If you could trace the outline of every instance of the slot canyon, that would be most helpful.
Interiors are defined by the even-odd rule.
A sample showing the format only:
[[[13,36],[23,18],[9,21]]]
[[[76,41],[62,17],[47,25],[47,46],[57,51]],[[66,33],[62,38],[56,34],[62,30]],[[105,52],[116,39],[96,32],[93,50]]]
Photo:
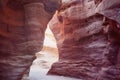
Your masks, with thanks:
[[[28,79],[22,79],[26,72],[33,72],[30,70],[30,66],[35,64],[34,60],[37,58],[40,65],[46,62],[39,62],[41,54],[46,55],[48,59],[47,59],[50,63],[49,70],[46,74],[46,76],[53,75],[61,76],[70,77],[74,80],[75,77],[78,80],[120,80],[120,0],[0,0],[0,80],[28,80]],[[55,46],[50,42],[50,38],[45,40],[45,31],[48,25],[53,34],[56,40],[51,39],[56,42],[55,48],[50,48],[43,45],[45,41],[48,45],[46,46]],[[49,59],[49,54],[55,55]],[[37,80],[51,80],[43,78]],[[46,49],[50,52],[49,53],[44,52]],[[54,80],[63,80],[59,78]],[[46,34],[50,37],[52,35]],[[51,61],[54,60],[55,57],[55,62]],[[33,79],[29,79],[30,80],[35,80]],[[64,80],[68,80],[67,78]]]

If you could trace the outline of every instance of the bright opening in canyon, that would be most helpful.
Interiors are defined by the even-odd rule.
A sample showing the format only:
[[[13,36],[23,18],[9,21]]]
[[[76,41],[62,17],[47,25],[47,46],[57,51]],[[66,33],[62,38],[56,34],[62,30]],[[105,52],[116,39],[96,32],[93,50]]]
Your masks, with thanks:
[[[37,56],[36,60],[34,60],[32,67],[31,65],[30,73],[29,73],[31,78],[33,79],[31,80],[41,80],[43,78],[44,79],[48,71],[51,67],[54,62],[58,61],[58,51],[55,38],[54,37],[54,36],[49,27],[49,25],[48,25],[46,30],[45,33],[45,37],[44,41],[43,48],[40,52],[36,53],[36,58]]]
[[[36,53],[36,61],[35,59],[30,69],[29,75],[29,79],[32,80],[79,80],[81,79],[72,78],[63,76],[47,75],[47,74],[51,67],[53,63],[57,62],[59,58],[59,56],[56,42],[55,38],[51,30],[50,30],[49,26],[48,26],[45,32],[45,37],[44,41],[43,48],[40,52]],[[24,79],[26,80],[26,78]]]

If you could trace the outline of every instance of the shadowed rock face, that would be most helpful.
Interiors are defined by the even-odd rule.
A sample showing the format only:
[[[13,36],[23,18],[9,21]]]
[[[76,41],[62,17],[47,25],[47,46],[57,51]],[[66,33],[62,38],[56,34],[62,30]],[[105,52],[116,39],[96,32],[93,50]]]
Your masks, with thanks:
[[[56,13],[53,18],[50,22],[50,27],[54,34],[56,39],[59,52],[59,62],[55,63],[52,67],[48,74],[62,75],[67,76],[77,77],[82,79],[85,80],[120,80],[119,52],[120,44],[120,0],[62,0],[62,4],[61,9],[57,12]]]
[[[32,62],[35,57],[35,53],[40,51],[42,47],[44,36],[44,34],[47,24],[51,18],[55,11],[59,6],[58,0],[0,0],[0,80],[20,80],[25,71],[29,68]]]

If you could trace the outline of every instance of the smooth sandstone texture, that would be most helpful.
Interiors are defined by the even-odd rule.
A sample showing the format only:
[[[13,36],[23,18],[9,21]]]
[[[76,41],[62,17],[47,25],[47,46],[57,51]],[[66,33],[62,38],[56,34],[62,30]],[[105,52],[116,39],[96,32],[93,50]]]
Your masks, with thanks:
[[[120,54],[119,50],[120,46],[120,0],[63,0],[62,3],[61,9],[57,12],[56,13],[50,22],[50,27],[53,32],[56,39],[59,52],[59,62],[55,63],[51,68],[51,70],[47,73],[50,74],[61,75],[75,77],[80,78],[84,80],[120,80]]]
[[[55,11],[59,6],[58,0],[0,0],[0,80],[20,80],[22,77],[25,71],[31,66],[32,62],[35,58],[35,53],[40,51],[42,47],[44,38],[44,34],[46,27],[48,23]]]

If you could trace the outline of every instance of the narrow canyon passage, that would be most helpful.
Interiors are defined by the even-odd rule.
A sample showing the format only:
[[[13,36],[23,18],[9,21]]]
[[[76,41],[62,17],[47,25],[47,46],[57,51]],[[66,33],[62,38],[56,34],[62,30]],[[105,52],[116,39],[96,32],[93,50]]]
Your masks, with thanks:
[[[33,80],[91,80],[120,80],[120,0],[0,0],[0,80],[20,80],[30,67],[29,78]],[[53,35],[51,35],[50,28],[54,35],[55,39],[53,39]],[[50,29],[47,28],[48,22]],[[73,76],[75,78],[69,78]],[[33,62],[34,58],[36,60]],[[45,32],[46,29],[46,34]]]
[[[45,69],[46,70],[49,70],[52,64],[53,63],[57,61],[58,61],[58,51],[55,38],[54,38],[53,34],[49,28],[49,26],[48,26],[45,32],[45,37],[43,45],[43,48],[40,52],[36,53],[36,56],[37,58],[33,63],[31,67],[30,71],[29,75],[30,73],[30,77],[32,77],[32,80],[36,80],[36,79],[35,79],[33,78],[37,78],[37,79],[38,80],[42,78],[43,76],[43,80],[46,74],[47,76],[47,71],[45,73]]]
[[[27,79],[34,80],[81,80],[79,79],[72,78],[68,77],[60,76],[47,75],[47,73],[50,69],[53,63],[57,62],[59,58],[58,50],[57,48],[56,41],[53,34],[49,28],[49,26],[48,26],[45,33],[45,37],[44,41],[43,48],[40,52],[36,53],[36,55],[37,59],[35,59],[30,69],[29,76],[29,78]]]

